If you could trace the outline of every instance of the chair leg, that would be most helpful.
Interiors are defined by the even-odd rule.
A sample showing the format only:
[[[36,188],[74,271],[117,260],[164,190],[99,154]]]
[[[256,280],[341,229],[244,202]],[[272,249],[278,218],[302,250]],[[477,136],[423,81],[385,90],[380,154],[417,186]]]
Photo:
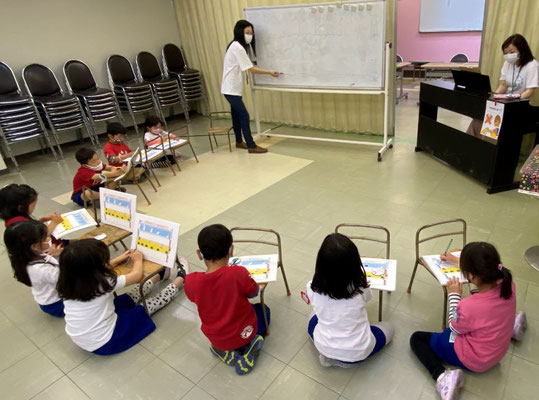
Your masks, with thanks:
[[[199,163],[199,161],[192,145],[190,139],[188,142],[194,157],[197,163]]]
[[[229,152],[232,152],[231,142],[230,135],[230,129],[227,133],[228,144],[229,148]]]
[[[288,283],[285,271],[283,266],[282,263],[278,266],[280,267],[283,278],[285,284],[287,295],[288,296],[292,295],[291,294]]]
[[[266,328],[266,335],[267,337],[270,333],[270,329],[267,317],[266,309],[265,308],[264,295],[265,287],[260,293],[260,300],[261,302],[262,310],[264,321]]]
[[[138,179],[134,178],[135,183],[138,188],[146,200],[149,206],[151,203],[149,199],[143,190],[139,183]],[[153,187],[153,184],[150,179],[150,183],[152,184]],[[154,186],[154,190],[157,191],[155,188]]]
[[[217,149],[218,147],[218,142],[217,142],[215,133],[213,133],[213,137],[216,147]]]
[[[210,145],[211,151],[213,153],[214,153],[213,142],[212,144],[211,135],[212,134],[208,133],[208,137]]]
[[[446,329],[447,325],[447,321],[448,301],[448,295],[447,290],[445,286],[443,286],[444,299],[443,310],[443,315],[442,328],[443,330]]]
[[[380,290],[379,293],[379,305],[378,316],[378,320],[379,322],[382,321],[382,317],[383,301],[383,291]]]
[[[415,276],[419,262],[420,261],[416,259],[416,261],[414,267],[409,284],[408,288],[407,289],[407,293],[411,293],[412,286]]]

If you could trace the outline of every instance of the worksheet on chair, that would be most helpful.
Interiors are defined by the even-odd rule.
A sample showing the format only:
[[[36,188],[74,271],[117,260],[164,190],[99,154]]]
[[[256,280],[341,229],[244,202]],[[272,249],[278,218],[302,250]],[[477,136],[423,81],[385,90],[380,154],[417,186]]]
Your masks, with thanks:
[[[273,254],[269,255],[256,255],[232,257],[229,260],[229,266],[236,265],[246,268],[255,282],[260,283],[272,282],[277,280],[278,258],[278,254]]]
[[[453,277],[458,277],[461,283],[466,283],[469,281],[464,277],[458,264],[454,264],[446,261],[442,261],[439,255],[428,255],[422,257],[428,268],[434,275],[442,286],[445,286],[449,279]],[[455,252],[450,253],[455,256],[460,257],[460,250]]]
[[[62,214],[62,222],[58,225],[57,225],[52,234],[55,238],[59,239],[74,232],[91,227],[98,225],[96,222],[88,212],[85,208],[78,210]]]
[[[110,225],[133,232],[136,212],[136,203],[137,197],[134,195],[117,191],[104,188],[100,188],[100,204],[101,222]]]
[[[389,259],[370,258],[365,257],[361,259],[366,273],[370,288],[375,290],[392,291],[396,290],[396,277],[397,261]]]

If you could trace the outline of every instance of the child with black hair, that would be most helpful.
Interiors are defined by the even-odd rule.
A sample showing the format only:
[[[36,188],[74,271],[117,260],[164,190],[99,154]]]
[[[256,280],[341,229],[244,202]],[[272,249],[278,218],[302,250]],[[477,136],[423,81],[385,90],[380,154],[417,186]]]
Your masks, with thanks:
[[[446,286],[449,297],[449,328],[440,333],[422,332],[415,332],[410,339],[411,348],[421,362],[427,369],[436,382],[436,390],[442,399],[457,399],[459,390],[463,384],[464,375],[462,369],[477,372],[484,372],[498,363],[506,353],[516,330],[525,328],[526,320],[524,313],[519,313],[516,319],[521,321],[520,325],[515,323],[516,299],[515,288],[510,271],[502,265],[498,252],[491,244],[483,242],[471,242],[463,248],[460,258],[460,267],[463,274],[469,282],[477,286],[478,292],[461,300],[462,286],[458,278],[451,278]],[[454,365],[460,369],[445,369],[444,363]]]
[[[58,293],[64,301],[66,332],[75,344],[88,351],[101,355],[108,355],[121,352],[131,347],[155,330],[155,325],[143,306],[137,303],[141,300],[139,283],[143,275],[143,255],[139,251],[130,250],[111,260],[109,249],[103,242],[93,239],[84,239],[75,242],[66,247],[60,257],[60,272],[57,287]],[[169,274],[175,279],[157,295],[146,299],[146,304],[150,315],[161,309],[175,298],[183,284],[183,274],[174,269]],[[144,295],[148,294],[156,282],[167,277],[160,274],[147,281],[142,288]],[[133,264],[130,273],[117,276],[112,268],[122,263]],[[112,292],[133,284],[138,284],[128,293],[115,297]]]
[[[236,373],[242,375],[249,373],[253,368],[256,360],[264,341],[263,336],[266,332],[261,303],[251,304],[248,299],[257,296],[259,289],[257,283],[253,280],[246,268],[239,266],[228,266],[229,259],[233,254],[233,240],[231,232],[224,226],[219,224],[215,224],[203,228],[198,236],[198,258],[203,260],[207,268],[206,272],[194,272],[186,276],[185,287],[185,292],[188,298],[197,305],[199,315],[202,322],[201,330],[211,343],[210,351],[227,365],[235,367]],[[266,305],[266,312],[269,324],[270,310]]]
[[[124,141],[126,130],[122,124],[118,123],[107,123],[106,130],[109,141],[104,145],[103,150],[105,156],[109,164],[116,167],[120,167],[124,164],[124,160],[132,156],[134,152],[129,147]]]
[[[32,216],[38,200],[38,194],[31,186],[24,184],[10,184],[0,189],[0,218],[4,220],[6,228],[14,222],[33,220]],[[39,222],[49,222],[47,229],[49,233],[52,233],[58,224],[62,222],[61,214],[56,213],[52,213],[39,218]],[[60,241],[55,241],[59,243]]]
[[[58,263],[56,259],[62,250],[51,243],[50,236],[44,223],[31,219],[15,222],[9,225],[4,234],[4,240],[15,278],[20,282],[31,288],[32,294],[42,311],[55,317],[64,317],[64,306],[56,289],[59,273]]]
[[[173,140],[177,139],[177,136],[170,134],[166,131],[163,130],[163,121],[159,118],[155,116],[150,116],[145,119],[144,125],[145,132],[144,137],[144,141],[146,146],[150,147],[159,145],[163,142],[167,143],[168,139]],[[174,157],[179,158],[182,157],[182,153],[176,150],[171,150],[174,151],[174,156],[170,154],[166,156],[171,163],[175,163],[176,161]],[[159,160],[153,163],[162,164],[164,160]]]
[[[99,199],[99,187],[105,187],[120,190],[125,192],[125,189],[120,187],[118,182],[113,181],[107,182],[108,179],[122,175],[125,171],[125,166],[117,167],[103,164],[95,150],[88,148],[81,148],[76,152],[75,157],[81,165],[77,171],[73,179],[73,192],[71,198],[78,205],[84,207],[84,201],[95,201]],[[84,193],[82,192],[83,186],[88,188]]]
[[[327,235],[323,242],[317,256],[315,273],[312,280],[307,285],[307,291],[301,294],[306,303],[312,305],[314,313],[309,322],[308,333],[319,353],[319,361],[324,367],[337,366],[344,368],[349,368],[375,354],[391,341],[394,333],[393,327],[388,322],[380,322],[375,325],[370,325],[366,308],[366,303],[371,300],[372,294],[358,250],[355,244],[347,236],[337,233]]]

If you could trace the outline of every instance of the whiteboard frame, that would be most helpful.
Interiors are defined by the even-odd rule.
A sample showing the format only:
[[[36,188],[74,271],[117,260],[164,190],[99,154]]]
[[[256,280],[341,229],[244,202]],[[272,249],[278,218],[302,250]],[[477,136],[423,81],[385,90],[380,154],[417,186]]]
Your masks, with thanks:
[[[268,85],[260,84],[255,86],[261,90],[264,90],[263,88],[267,88],[266,90],[272,90],[271,88],[278,88],[280,89],[272,89],[278,91],[298,92],[292,89],[300,89],[300,92],[305,93],[320,93],[343,94],[382,94],[386,85],[385,81],[386,77],[382,76],[382,87],[350,89],[343,87],[304,86],[303,85],[291,86]],[[245,10],[281,9],[292,8],[311,7],[326,6],[341,4],[341,5],[363,3],[384,3],[384,10],[387,14],[387,0],[352,0],[348,1],[344,1],[304,4],[299,4],[272,6],[246,7],[243,10],[246,20]],[[386,39],[385,35],[386,29],[386,18],[384,18],[382,29],[384,33],[384,37],[383,42],[386,43]],[[251,78],[250,82],[256,82],[251,73]]]
[[[391,43],[385,40],[385,19],[384,17],[384,32],[385,50],[383,63],[385,71],[382,88],[370,90],[366,89],[362,90],[337,88],[336,89],[326,88],[278,86],[272,85],[258,85],[254,84],[253,75],[249,72],[251,82],[250,89],[254,112],[255,122],[257,134],[254,137],[258,139],[262,136],[315,141],[348,144],[374,146],[381,146],[378,152],[377,157],[378,162],[382,162],[382,157],[385,152],[393,147],[393,138],[388,138],[389,120],[389,104],[390,100],[389,91],[389,85],[391,58]],[[257,91],[276,91],[283,92],[337,94],[364,95],[384,95],[384,113],[383,136],[383,143],[349,140],[301,136],[271,133],[271,128],[261,132],[259,112],[257,107],[256,94]],[[299,5],[285,5],[287,6],[265,7],[251,7],[248,9],[286,8],[297,7]],[[327,5],[336,4],[335,2],[332,3],[317,3],[309,4],[309,6]],[[364,2],[369,2],[370,1],[343,1],[342,4]],[[371,0],[370,2],[379,1],[383,1],[387,7],[386,0]]]

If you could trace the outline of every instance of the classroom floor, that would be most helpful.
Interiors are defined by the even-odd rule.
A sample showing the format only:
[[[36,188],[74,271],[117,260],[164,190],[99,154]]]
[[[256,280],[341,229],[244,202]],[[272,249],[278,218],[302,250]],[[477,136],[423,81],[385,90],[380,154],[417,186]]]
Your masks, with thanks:
[[[468,241],[482,240],[494,243],[500,251],[504,265],[513,271],[517,289],[518,309],[527,311],[529,327],[522,342],[513,344],[501,363],[485,374],[467,374],[462,399],[531,399],[539,390],[539,273],[528,266],[523,257],[525,249],[539,243],[539,202],[512,191],[487,196],[484,186],[425,154],[414,152],[418,107],[416,82],[405,85],[410,96],[396,107],[396,143],[380,163],[376,161],[376,148],[276,139],[258,142],[271,147],[267,155],[251,155],[244,151],[222,147],[212,154],[206,137],[193,138],[201,164],[190,158],[181,163],[183,171],[175,176],[167,169],[158,171],[162,186],[155,194],[147,183],[143,185],[153,204],[149,207],[133,185],[127,190],[139,195],[139,211],[181,223],[179,253],[190,259],[192,270],[204,270],[195,256],[197,233],[209,223],[270,228],[280,232],[283,242],[283,260],[292,294],[287,298],[281,275],[266,291],[266,302],[271,308],[271,331],[253,373],[241,378],[211,355],[194,306],[182,294],[171,304],[153,317],[158,329],[133,348],[119,355],[104,357],[89,354],[75,346],[65,334],[63,321],[44,315],[33,301],[29,288],[13,280],[4,246],[0,246],[0,390],[2,399],[214,399],[344,399],[415,399],[428,400],[437,398],[433,381],[409,350],[408,339],[414,330],[438,331],[442,325],[442,290],[425,270],[419,270],[411,294],[405,293],[414,262],[414,235],[420,225],[460,217],[468,221]],[[387,226],[391,233],[391,257],[398,260],[397,291],[384,296],[384,320],[395,324],[396,335],[392,343],[368,361],[350,369],[322,368],[306,330],[310,309],[298,296],[313,273],[316,253],[324,237],[343,221]],[[20,157],[22,172],[0,176],[0,186],[13,182],[28,183],[40,192],[36,216],[54,211],[65,212],[74,208],[67,199],[76,163],[73,156],[78,146],[66,147],[66,161],[58,164],[49,155]],[[313,134],[353,138],[358,135],[328,133],[305,129],[282,127],[275,132],[299,135]],[[236,254],[271,252],[257,245],[237,245]],[[204,116],[193,117],[193,134],[203,134],[208,124]],[[370,256],[382,255],[382,247],[359,244],[360,254]],[[424,248],[424,255],[441,252],[448,242],[444,239]],[[367,306],[372,324],[377,320],[378,296]],[[448,113],[442,116],[449,123],[464,126],[468,123]]]

